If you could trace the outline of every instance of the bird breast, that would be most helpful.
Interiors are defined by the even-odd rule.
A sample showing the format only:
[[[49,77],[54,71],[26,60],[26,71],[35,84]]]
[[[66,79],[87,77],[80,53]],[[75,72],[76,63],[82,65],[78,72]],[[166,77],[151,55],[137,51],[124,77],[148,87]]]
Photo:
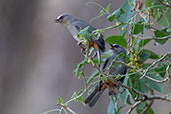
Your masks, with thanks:
[[[72,34],[73,38],[79,42],[80,42],[80,40],[77,36],[78,32],[80,32],[76,29],[77,28],[72,25],[70,23],[67,27],[70,33]]]

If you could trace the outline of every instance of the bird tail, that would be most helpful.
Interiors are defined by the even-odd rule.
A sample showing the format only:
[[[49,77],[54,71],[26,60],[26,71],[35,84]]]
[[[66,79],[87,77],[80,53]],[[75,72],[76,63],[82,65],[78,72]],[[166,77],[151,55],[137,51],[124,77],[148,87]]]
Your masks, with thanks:
[[[97,55],[98,59],[98,66],[100,69],[101,61],[101,51],[102,51],[98,44],[98,42],[94,42],[94,47],[96,50]]]
[[[101,61],[101,52],[98,48],[97,52],[98,62],[98,66],[100,69]]]
[[[100,97],[104,91],[104,90],[99,89],[99,85],[98,84],[95,88],[95,89],[85,100],[85,104],[86,104],[90,107],[92,108],[96,103],[97,101]]]

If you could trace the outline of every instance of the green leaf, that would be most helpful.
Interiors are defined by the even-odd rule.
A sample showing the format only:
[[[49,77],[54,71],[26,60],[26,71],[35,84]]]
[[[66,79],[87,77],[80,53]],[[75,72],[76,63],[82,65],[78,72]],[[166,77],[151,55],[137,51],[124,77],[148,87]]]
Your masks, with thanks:
[[[106,8],[106,12],[108,12],[108,14],[111,6],[111,4],[110,2]]]
[[[141,111],[142,110],[145,108],[146,102],[144,102],[142,103],[137,106],[137,110]],[[139,112],[138,111],[138,113],[139,113]]]
[[[95,80],[93,79],[96,78],[98,75],[99,77],[99,72],[96,71],[88,78],[87,83],[88,85],[91,81]]]
[[[152,108],[150,107],[145,114],[154,114],[154,112]],[[141,114],[141,113],[145,107],[144,105],[144,108],[140,110],[141,109],[136,108],[136,110],[137,114]],[[140,105],[141,105],[141,104],[140,103]]]
[[[142,47],[143,47],[151,41],[152,40],[147,39],[145,40],[141,40],[140,45]]]
[[[127,47],[127,42],[123,36],[117,36],[119,35],[115,36],[110,36],[105,39],[105,42],[111,44],[118,44],[124,47]]]
[[[106,18],[111,22],[113,21],[116,16],[117,20],[120,16],[120,15],[124,14],[124,12],[122,8],[120,8],[116,10]]]
[[[77,101],[81,103],[85,106],[86,106],[85,102],[84,101],[84,97],[83,96],[79,96],[81,97],[77,98]]]
[[[155,114],[152,108],[150,107],[146,113],[147,114]]]
[[[171,15],[171,9],[170,7],[169,11],[164,14],[163,14],[162,18],[157,22],[164,28],[170,26],[171,29],[171,17],[170,19]],[[164,8],[163,11],[165,11]]]
[[[145,84],[143,80],[139,80],[140,76],[139,74],[132,74],[134,75],[130,75],[131,85],[132,83],[133,88],[143,93],[147,93],[149,91],[149,87],[145,85]],[[133,99],[135,96],[134,95],[136,94],[132,94]]]
[[[108,106],[107,114],[115,114],[114,108],[115,109],[117,110],[118,108],[116,104],[118,103],[114,104],[111,100]]]
[[[160,77],[164,77],[166,72],[166,69],[167,65],[166,64],[162,64],[160,65],[156,68],[154,70],[162,76]]]
[[[154,31],[155,38],[156,37],[162,37],[166,36],[171,35],[171,33],[169,32],[167,32],[167,30],[168,28],[165,29],[160,31],[158,30]],[[169,39],[164,39],[166,40],[157,40],[155,41],[163,45],[165,43],[167,43],[165,42]]]
[[[152,89],[161,93],[163,93],[163,85],[160,83],[155,82],[145,77],[142,79],[145,85]],[[152,70],[148,72],[147,75],[148,76],[154,79],[158,80],[162,80],[161,76],[159,76],[161,75],[157,73],[153,70]]]
[[[136,34],[141,33],[139,32],[143,33],[145,25],[144,27],[144,24],[143,24],[138,23],[134,25],[133,33]]]
[[[129,5],[128,0],[127,0],[126,1],[121,8],[123,11],[121,11],[125,13],[121,15],[120,16],[118,19],[118,21],[126,23],[126,21],[127,23],[132,16],[133,14],[133,12],[131,11],[133,7]],[[129,0],[129,1],[133,3],[135,1],[133,0]]]
[[[141,44],[140,46],[142,40],[138,39],[135,39],[134,46],[135,53],[136,52],[140,50],[140,48]]]
[[[90,27],[88,26],[83,29],[78,33],[78,37],[79,37],[81,41],[82,39],[81,38],[83,37],[87,40],[89,41],[90,40],[90,36],[89,31]]]
[[[121,95],[120,93],[120,97],[119,97],[122,104],[126,104],[127,102],[128,100],[129,102],[128,98],[129,100],[129,96],[130,94],[128,90],[125,90]],[[126,85],[127,85],[128,77],[129,79],[128,73],[127,73],[124,79],[124,80],[123,84]],[[123,88],[120,88],[119,91],[123,91]]]
[[[143,52],[148,52],[150,54],[149,58],[152,59],[159,59],[159,55],[151,51],[152,50],[143,49]]]
[[[103,15],[104,14],[104,10],[100,10],[100,15]]]
[[[147,60],[150,56],[150,53],[148,52],[142,51],[142,53],[140,55],[140,61],[143,62]]]
[[[59,104],[63,103],[63,101],[59,96],[57,99],[57,103]]]
[[[118,107],[118,104],[115,98],[116,97],[111,97],[111,100],[108,106],[107,113],[108,114],[125,114],[122,112],[120,112],[120,107]]]
[[[146,0],[144,1],[145,3],[145,7],[147,8],[151,7],[152,3],[152,0]]]
[[[79,71],[84,65],[88,63],[86,58],[80,62],[77,66],[75,70],[73,70],[73,74],[77,77],[79,75]]]
[[[125,13],[121,15],[120,16],[117,20],[122,23],[128,23],[128,22],[133,15],[135,13],[131,11],[133,8],[134,7],[130,6],[130,3],[134,3],[134,0],[126,0],[126,1],[121,8],[122,8],[122,9]],[[125,34],[127,30],[128,24],[124,24],[126,25],[119,26],[118,29],[121,35],[124,35]],[[122,27],[126,28],[124,29],[126,30],[122,31]]]
[[[120,100],[122,104],[127,104],[127,103],[129,96],[129,91],[126,89],[120,96]]]
[[[77,96],[77,92],[74,92],[72,96],[71,95],[71,99]]]

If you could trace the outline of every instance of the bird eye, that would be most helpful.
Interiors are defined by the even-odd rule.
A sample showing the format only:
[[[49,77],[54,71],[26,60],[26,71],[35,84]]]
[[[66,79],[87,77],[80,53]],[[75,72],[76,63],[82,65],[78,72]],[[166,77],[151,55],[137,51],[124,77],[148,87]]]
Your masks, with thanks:
[[[59,20],[63,20],[64,18],[64,16],[60,16],[59,19]]]
[[[117,48],[121,46],[118,45],[114,45],[113,47]]]

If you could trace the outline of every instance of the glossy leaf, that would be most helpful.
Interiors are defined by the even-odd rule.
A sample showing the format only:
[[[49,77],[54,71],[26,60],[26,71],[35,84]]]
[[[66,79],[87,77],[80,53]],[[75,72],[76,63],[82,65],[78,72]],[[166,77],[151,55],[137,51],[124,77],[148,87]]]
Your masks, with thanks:
[[[124,47],[127,47],[127,42],[123,36],[110,36],[106,38],[105,41],[106,43],[113,44],[118,44]]]

